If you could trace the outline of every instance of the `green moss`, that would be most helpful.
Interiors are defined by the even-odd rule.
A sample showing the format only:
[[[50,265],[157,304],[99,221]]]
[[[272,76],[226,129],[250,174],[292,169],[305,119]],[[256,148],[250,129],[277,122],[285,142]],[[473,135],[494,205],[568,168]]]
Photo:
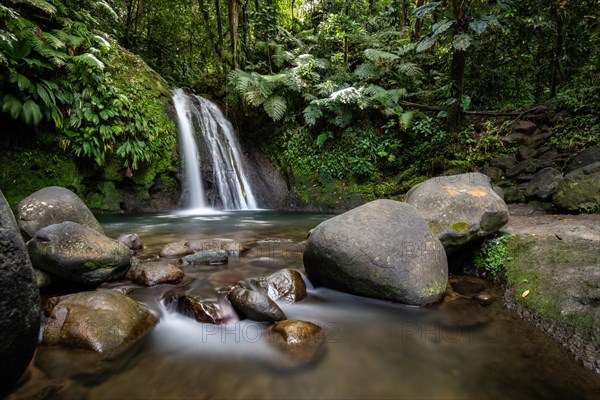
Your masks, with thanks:
[[[114,182],[108,181],[103,181],[97,187],[97,191],[87,196],[86,203],[91,209],[97,211],[112,212],[120,210],[121,197],[116,188]]]
[[[429,222],[428,225],[433,234],[437,235],[443,232],[444,229],[443,228],[437,220],[433,220]]]
[[[0,161],[2,168],[0,175],[0,188],[12,208],[21,200],[36,191],[48,186],[61,186],[69,189],[81,196],[84,190],[82,182],[83,178],[79,172],[75,159],[69,153],[65,154],[55,151],[51,152],[38,149],[14,149],[0,154]]]
[[[469,226],[470,226],[468,223],[464,222],[455,222],[457,223],[453,223],[451,226],[452,229],[458,232],[463,232],[467,230],[468,230]]]

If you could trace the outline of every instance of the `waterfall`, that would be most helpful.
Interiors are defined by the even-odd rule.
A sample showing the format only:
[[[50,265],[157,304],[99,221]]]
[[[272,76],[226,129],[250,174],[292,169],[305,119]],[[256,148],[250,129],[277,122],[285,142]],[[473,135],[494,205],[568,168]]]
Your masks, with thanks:
[[[212,172],[210,179],[215,185],[223,209],[230,210],[244,210],[257,208],[256,200],[246,175],[244,165],[245,160],[242,155],[231,124],[216,105],[208,100],[199,96],[185,94],[182,89],[176,89],[173,94],[173,99],[177,113],[186,185],[190,195],[190,208],[201,208],[206,206],[206,197],[202,181],[201,164],[211,166],[206,169],[208,173]],[[202,155],[208,159],[201,160],[195,138],[202,141],[205,150]],[[198,202],[196,196],[201,196]]]

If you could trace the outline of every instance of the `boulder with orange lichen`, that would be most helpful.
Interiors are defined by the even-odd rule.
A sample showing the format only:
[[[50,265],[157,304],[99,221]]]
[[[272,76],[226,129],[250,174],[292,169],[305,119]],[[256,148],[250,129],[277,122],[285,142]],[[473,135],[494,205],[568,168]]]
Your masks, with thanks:
[[[508,222],[509,213],[505,202],[494,192],[489,177],[480,173],[468,173],[464,174],[438,177],[430,179],[414,187],[408,192],[406,202],[414,206],[421,215],[428,223],[433,233],[438,237],[448,254],[453,252],[473,241],[498,231]]]

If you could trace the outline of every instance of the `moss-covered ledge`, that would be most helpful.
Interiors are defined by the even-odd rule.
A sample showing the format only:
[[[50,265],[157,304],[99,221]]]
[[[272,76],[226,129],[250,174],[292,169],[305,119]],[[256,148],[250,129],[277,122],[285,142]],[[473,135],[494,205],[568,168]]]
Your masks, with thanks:
[[[528,320],[564,345],[587,367],[600,373],[600,243],[595,240],[579,240],[572,238],[563,238],[561,233],[546,234],[513,233],[505,246],[511,258],[505,265],[505,276],[507,283],[504,299],[507,306],[516,310],[519,315]]]

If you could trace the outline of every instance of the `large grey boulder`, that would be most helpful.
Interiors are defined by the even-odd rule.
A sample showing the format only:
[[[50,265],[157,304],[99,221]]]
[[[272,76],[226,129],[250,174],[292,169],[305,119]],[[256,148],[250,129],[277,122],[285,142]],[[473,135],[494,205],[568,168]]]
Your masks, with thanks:
[[[86,349],[101,352],[109,350],[122,344],[134,341],[149,331],[158,322],[158,318],[135,301],[116,291],[110,290],[101,290],[89,292],[83,292],[61,297],[52,302],[53,307],[49,311],[49,317],[43,333],[43,344],[58,345]]]
[[[92,213],[78,196],[70,190],[60,187],[52,186],[40,190],[30,195],[18,203],[16,209],[16,218],[21,231],[30,238],[34,236],[37,231],[47,226],[68,221],[76,222],[92,229],[100,233],[103,233],[101,226]]]
[[[64,222],[62,223],[48,226],[38,231],[32,239],[26,244],[33,264],[38,268],[53,274],[73,283],[94,286],[107,281],[122,279],[131,265],[132,261],[132,253],[125,245],[107,237],[94,230],[74,222]]]
[[[30,362],[36,347],[40,323],[40,296],[34,272],[22,238],[11,210],[0,190],[0,338],[0,398],[4,397],[24,372]]]
[[[497,231],[507,223],[509,215],[507,205],[494,191],[488,177],[480,173],[469,173],[457,175],[433,178],[414,187],[408,192],[406,202],[414,206],[427,222],[433,233],[437,235],[448,254],[475,240],[486,236]]]
[[[542,200],[551,199],[553,194],[555,193],[559,185],[563,179],[562,173],[556,169],[551,167],[549,167],[540,171],[532,177],[525,191],[525,196],[529,198],[534,198]]]
[[[600,209],[600,162],[596,162],[575,170],[566,175],[558,187],[556,192],[553,197],[554,204],[563,209],[570,211],[592,211]]]
[[[416,305],[425,305],[439,301],[443,296],[448,277],[446,254],[438,239],[433,235],[426,222],[410,204],[389,200],[376,200],[325,221],[318,225],[310,236],[303,256],[305,268],[310,280],[315,284],[358,295]]]

